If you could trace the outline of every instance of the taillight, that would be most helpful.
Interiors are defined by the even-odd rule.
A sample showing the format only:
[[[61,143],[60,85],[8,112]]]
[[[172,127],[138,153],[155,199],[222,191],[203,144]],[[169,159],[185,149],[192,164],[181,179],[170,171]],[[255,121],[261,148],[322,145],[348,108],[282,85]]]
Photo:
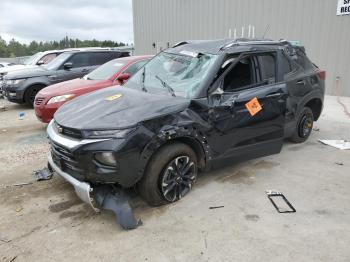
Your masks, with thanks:
[[[326,71],[320,70],[319,69],[317,73],[320,78],[320,79],[325,80],[326,78]]]

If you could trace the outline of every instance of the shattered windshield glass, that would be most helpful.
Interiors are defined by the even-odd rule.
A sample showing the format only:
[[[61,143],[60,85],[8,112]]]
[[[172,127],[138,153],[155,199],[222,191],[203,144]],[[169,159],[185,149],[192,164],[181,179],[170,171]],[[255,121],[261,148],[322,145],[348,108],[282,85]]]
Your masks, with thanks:
[[[143,70],[138,71],[125,85],[126,87],[142,89],[147,92],[169,92],[170,95],[176,96],[180,96],[188,98],[193,98],[198,92],[203,80],[207,75],[218,56],[217,55],[198,53],[178,54],[162,52],[144,66]]]

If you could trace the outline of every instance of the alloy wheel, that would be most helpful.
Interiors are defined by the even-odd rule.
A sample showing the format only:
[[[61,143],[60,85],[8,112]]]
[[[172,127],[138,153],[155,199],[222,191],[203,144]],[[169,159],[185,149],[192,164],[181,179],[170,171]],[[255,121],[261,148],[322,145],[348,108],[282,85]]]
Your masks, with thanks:
[[[186,195],[192,188],[197,176],[197,169],[194,162],[187,156],[178,156],[170,162],[164,170],[161,181],[161,191],[163,196],[166,200],[170,202],[174,202],[180,199]]]

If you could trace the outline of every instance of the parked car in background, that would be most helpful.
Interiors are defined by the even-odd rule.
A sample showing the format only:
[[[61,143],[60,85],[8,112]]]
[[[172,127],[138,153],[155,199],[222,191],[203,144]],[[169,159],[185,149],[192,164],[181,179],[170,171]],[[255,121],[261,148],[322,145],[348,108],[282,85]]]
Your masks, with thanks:
[[[140,194],[150,205],[156,206],[177,201],[186,196],[192,189],[197,178],[198,170],[206,169],[217,164],[230,163],[280,153],[285,137],[296,143],[306,142],[312,132],[313,124],[321,116],[325,91],[325,73],[312,63],[307,56],[304,49],[285,41],[278,41],[239,39],[225,39],[223,40],[183,42],[160,53],[152,59],[121,88],[117,89],[110,87],[78,97],[60,108],[54,116],[47,129],[51,147],[49,162],[52,168],[74,186],[80,198],[93,206],[90,196],[99,191],[101,184],[113,184],[126,188],[137,186]]]
[[[37,93],[46,86],[73,79],[82,77],[98,67],[98,66],[116,58],[129,56],[129,52],[125,52],[112,50],[85,50],[81,51],[69,51],[63,53],[46,65],[33,68],[24,69],[8,73],[3,80],[3,91],[5,96],[9,101],[21,104],[21,103],[25,103],[30,106],[33,106],[34,100]]]
[[[5,62],[0,62],[0,68],[11,66],[16,65],[15,63]]]
[[[145,64],[153,56],[133,56],[131,57],[125,57],[112,60],[102,65],[90,73],[81,78],[74,79],[49,86],[41,90],[36,96],[34,106],[36,115],[39,120],[46,123],[50,122],[54,114],[58,108],[68,101],[79,96],[96,90],[114,85],[121,85],[125,82]]]

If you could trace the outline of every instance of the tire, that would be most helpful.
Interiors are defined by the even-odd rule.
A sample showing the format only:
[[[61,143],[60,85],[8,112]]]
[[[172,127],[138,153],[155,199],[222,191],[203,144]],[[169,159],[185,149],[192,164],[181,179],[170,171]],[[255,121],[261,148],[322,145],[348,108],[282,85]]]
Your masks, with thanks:
[[[26,91],[24,97],[24,101],[27,106],[32,107],[34,106],[34,102],[36,94],[44,87],[41,86],[30,86]]]
[[[302,143],[306,141],[309,137],[312,131],[314,119],[313,113],[311,109],[307,107],[304,107],[299,116],[297,124],[295,130],[293,134],[289,139],[291,141],[295,143]]]
[[[158,206],[178,201],[188,193],[191,189],[196,180],[198,171],[197,158],[193,150],[188,146],[182,143],[172,143],[162,147],[151,157],[144,174],[138,185],[138,189],[140,194],[147,203],[152,206]],[[180,172],[175,171],[176,170],[180,170]],[[181,172],[186,170],[188,172]]]

